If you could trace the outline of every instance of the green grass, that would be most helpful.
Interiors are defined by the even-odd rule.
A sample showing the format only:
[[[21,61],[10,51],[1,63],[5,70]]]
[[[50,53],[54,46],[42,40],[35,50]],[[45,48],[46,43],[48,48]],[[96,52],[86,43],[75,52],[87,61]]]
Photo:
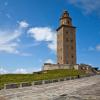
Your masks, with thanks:
[[[76,70],[61,69],[60,70],[56,70],[46,71],[46,73],[44,72],[40,72],[32,74],[10,74],[0,75],[0,88],[1,88],[5,85],[3,84],[13,83],[28,82],[30,82],[40,80],[56,79],[58,78],[70,76],[73,76],[85,74],[84,72]]]

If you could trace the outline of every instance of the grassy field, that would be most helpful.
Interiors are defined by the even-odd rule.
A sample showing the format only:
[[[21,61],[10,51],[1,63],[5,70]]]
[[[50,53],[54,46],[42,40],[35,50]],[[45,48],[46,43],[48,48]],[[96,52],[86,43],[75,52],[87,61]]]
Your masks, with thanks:
[[[0,88],[1,88],[5,85],[3,84],[13,83],[28,82],[30,82],[40,80],[41,80],[56,79],[62,77],[73,76],[85,74],[86,73],[76,70],[69,70],[65,69],[61,69],[59,70],[55,70],[43,72],[39,72],[31,74],[10,74],[0,75]]]

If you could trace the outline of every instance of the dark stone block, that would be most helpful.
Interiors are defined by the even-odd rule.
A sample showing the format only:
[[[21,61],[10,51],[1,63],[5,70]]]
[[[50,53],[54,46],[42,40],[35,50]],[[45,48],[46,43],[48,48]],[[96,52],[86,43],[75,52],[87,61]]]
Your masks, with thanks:
[[[30,83],[29,83],[25,82],[27,83],[21,83],[22,87],[26,87],[31,86],[33,85]]]
[[[5,89],[8,89],[19,88],[19,84],[15,83],[11,83],[13,84],[5,84]]]
[[[42,83],[42,81],[36,81],[35,80],[34,85],[41,85]]]
[[[54,79],[53,82],[58,82],[58,79]]]
[[[73,80],[74,78],[74,76],[70,78]]]
[[[64,81],[64,78],[63,78],[61,79],[60,80],[60,81]]]
[[[67,77],[66,80],[70,80],[70,77]]]
[[[45,84],[52,83],[52,80],[45,80],[44,82]]]

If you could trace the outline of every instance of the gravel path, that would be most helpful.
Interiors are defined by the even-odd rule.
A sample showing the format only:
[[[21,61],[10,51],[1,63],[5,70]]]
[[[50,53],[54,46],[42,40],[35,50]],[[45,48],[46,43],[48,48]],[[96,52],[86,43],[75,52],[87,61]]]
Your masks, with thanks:
[[[70,80],[67,81],[54,83],[42,85],[30,87],[17,89],[1,90],[0,93],[0,100],[100,100],[100,75],[95,75],[97,76],[93,76],[80,79]]]

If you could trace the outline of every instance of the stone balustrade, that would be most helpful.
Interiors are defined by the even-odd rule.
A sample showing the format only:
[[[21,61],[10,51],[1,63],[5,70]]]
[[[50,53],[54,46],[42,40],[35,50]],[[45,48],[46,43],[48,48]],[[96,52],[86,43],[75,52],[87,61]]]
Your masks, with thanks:
[[[26,82],[22,82],[21,84],[20,82],[20,87],[23,87],[32,86],[32,83]]]
[[[4,85],[4,89],[10,89],[19,88],[21,86],[17,83],[13,83],[9,84],[6,84]]]
[[[17,83],[6,84],[4,85],[4,89],[10,89],[19,88],[33,86],[37,85],[48,84],[58,82],[70,80],[79,79],[80,78],[93,76],[94,74],[89,75],[91,74],[87,75],[84,75],[72,76],[61,78],[57,79],[45,80],[34,81],[31,83],[27,82],[23,82],[19,84]]]

